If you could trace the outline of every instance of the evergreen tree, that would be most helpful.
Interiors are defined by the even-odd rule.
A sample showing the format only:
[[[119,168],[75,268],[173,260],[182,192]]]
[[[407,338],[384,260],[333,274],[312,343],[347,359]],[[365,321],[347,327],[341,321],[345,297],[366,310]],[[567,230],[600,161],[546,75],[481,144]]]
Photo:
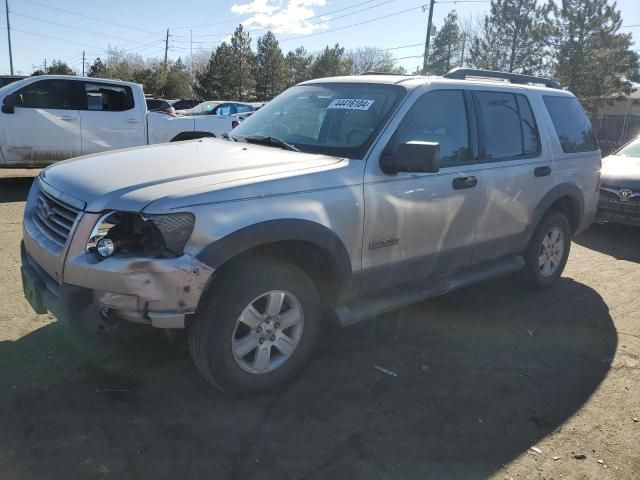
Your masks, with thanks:
[[[470,63],[476,67],[486,69],[531,74],[544,72],[544,58],[548,56],[547,39],[551,32],[551,24],[548,16],[552,8],[552,3],[537,7],[537,0],[492,0],[490,14],[484,18],[483,30],[480,35],[474,38],[470,54]]]
[[[310,74],[311,78],[319,78],[346,75],[351,73],[352,64],[350,59],[345,54],[345,49],[336,43],[333,48],[325,47],[324,51],[316,57],[310,68]]]
[[[310,68],[314,58],[301,46],[293,51],[288,52],[287,56],[285,57],[287,82],[287,86],[291,86],[306,80],[310,79]]]
[[[251,49],[251,39],[249,33],[244,31],[243,25],[239,25],[236,29],[230,41],[233,63],[235,67],[231,73],[231,82],[235,89],[235,93],[234,97],[238,100],[243,100],[252,94],[255,84],[255,79],[253,75],[253,71],[254,55]]]
[[[586,109],[594,113],[608,95],[628,92],[630,82],[640,80],[638,54],[630,49],[633,44],[631,34],[619,33],[622,21],[621,15],[615,4],[609,5],[607,0],[562,0],[562,8],[556,8],[556,17],[554,33],[557,49],[554,77],[580,98]]]
[[[89,68],[88,73],[88,77],[103,77],[107,76],[107,70],[106,66],[102,61],[100,57],[97,57]]]
[[[190,74],[187,68],[179,57],[176,62],[171,65],[166,75],[166,80],[163,87],[163,96],[166,98],[187,98],[190,94]]]
[[[261,101],[272,99],[286,88],[286,66],[285,59],[274,34],[269,30],[264,36],[258,39],[257,44],[257,53],[255,59],[256,98]]]
[[[46,70],[46,74],[57,75],[77,75],[66,63],[59,60],[53,60]]]
[[[194,91],[198,97],[206,100],[227,99],[233,98],[237,92],[234,76],[234,71],[236,67],[233,48],[230,44],[223,42],[211,56],[206,68],[196,74],[196,81],[194,87]]]
[[[458,21],[458,17],[455,10],[448,13],[441,28],[437,32],[431,45],[431,50],[428,60],[428,73],[435,75],[443,75],[452,68],[460,65],[460,59],[462,47],[462,37]]]

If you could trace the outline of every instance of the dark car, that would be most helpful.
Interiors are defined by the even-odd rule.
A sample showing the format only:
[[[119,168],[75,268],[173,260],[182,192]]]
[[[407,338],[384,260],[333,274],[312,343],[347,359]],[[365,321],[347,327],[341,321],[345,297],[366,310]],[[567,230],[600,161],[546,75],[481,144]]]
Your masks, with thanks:
[[[0,76],[0,87],[3,87],[19,80],[26,78],[26,76],[20,75],[4,75]]]
[[[640,226],[640,137],[638,137],[609,156],[604,158],[602,162],[602,167],[600,197],[596,221],[619,223],[636,226]]]
[[[153,112],[160,112],[175,116],[176,112],[175,108],[166,100],[162,99],[151,99],[147,98],[146,101],[148,111]]]
[[[192,108],[202,102],[196,99],[177,99],[175,100],[170,100],[169,103],[173,106],[175,110],[183,110]]]

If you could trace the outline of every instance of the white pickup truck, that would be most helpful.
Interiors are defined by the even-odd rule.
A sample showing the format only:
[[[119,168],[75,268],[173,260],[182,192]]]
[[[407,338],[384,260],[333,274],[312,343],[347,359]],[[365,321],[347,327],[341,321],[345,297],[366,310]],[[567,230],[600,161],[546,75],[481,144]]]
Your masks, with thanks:
[[[109,150],[204,137],[219,137],[234,128],[240,121],[239,116],[190,116],[174,117],[164,113],[148,112],[141,85],[124,81],[66,76],[47,75],[25,78],[0,89],[0,167],[42,167],[60,160]]]

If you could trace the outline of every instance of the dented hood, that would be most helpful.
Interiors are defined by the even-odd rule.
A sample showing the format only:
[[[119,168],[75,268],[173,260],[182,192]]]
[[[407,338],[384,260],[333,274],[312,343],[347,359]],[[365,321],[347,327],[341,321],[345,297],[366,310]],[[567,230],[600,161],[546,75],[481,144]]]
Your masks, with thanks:
[[[287,151],[279,148],[215,139],[203,139],[191,141],[141,147],[103,153],[77,158],[55,164],[41,172],[41,179],[52,187],[85,203],[85,211],[98,212],[108,210],[141,211],[155,202],[175,206],[176,202],[186,204],[191,194],[208,193],[210,202],[238,200],[249,195],[244,187],[252,186],[250,195],[267,195],[280,193],[273,182],[294,175],[303,175],[334,168],[345,160],[328,156]]]

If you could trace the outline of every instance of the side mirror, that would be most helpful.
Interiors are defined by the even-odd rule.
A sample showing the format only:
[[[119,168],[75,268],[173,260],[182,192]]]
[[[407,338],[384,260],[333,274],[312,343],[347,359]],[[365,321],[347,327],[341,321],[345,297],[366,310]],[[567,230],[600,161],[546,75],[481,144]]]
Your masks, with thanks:
[[[10,94],[5,97],[3,103],[2,108],[2,112],[10,114],[14,113],[16,107],[22,106],[22,95],[13,93],[15,94]]]
[[[437,173],[440,168],[440,144],[435,142],[413,141],[400,144],[393,153],[383,154],[381,161],[381,167],[384,172],[388,174],[395,174],[399,172],[432,173]]]

